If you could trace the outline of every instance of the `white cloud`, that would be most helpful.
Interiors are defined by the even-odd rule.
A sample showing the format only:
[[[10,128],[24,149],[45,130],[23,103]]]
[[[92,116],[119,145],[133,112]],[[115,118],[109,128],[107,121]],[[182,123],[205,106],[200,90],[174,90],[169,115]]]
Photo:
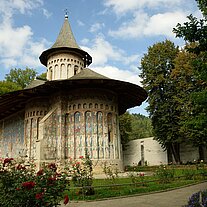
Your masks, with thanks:
[[[159,6],[160,7],[166,7],[171,8],[172,6],[179,5],[181,4],[183,0],[105,0],[103,4],[107,7],[113,8],[111,9],[118,15],[122,14],[129,11],[132,11],[144,8],[144,7],[149,8],[155,8]]]
[[[77,24],[80,26],[85,26],[85,25],[82,21],[78,20],[77,19]]]
[[[43,5],[43,0],[5,0],[0,0],[0,13],[11,17],[16,10],[21,13],[23,14],[27,12],[29,12],[33,9],[39,7]]]
[[[98,73],[110,78],[123,81],[129,82],[137,85],[141,85],[141,82],[140,84],[141,79],[138,75],[137,73],[126,70],[119,69],[119,68],[107,65],[106,66],[100,67],[92,67],[93,70]]]
[[[96,37],[93,41],[89,42],[92,43],[90,46],[90,47],[91,48],[82,46],[81,48],[87,51],[93,58],[93,65],[102,65],[106,64],[109,60],[116,60],[116,61],[120,60],[124,52],[118,48],[112,45],[107,41],[105,40],[103,36],[99,35],[101,36]]]
[[[81,44],[86,45],[89,43],[89,39],[85,38],[81,40]]]
[[[108,63],[109,61],[114,62],[114,61],[123,63],[123,64],[127,65],[135,63],[139,62],[138,61],[139,56],[138,55],[134,55],[128,56],[125,51],[113,45],[104,38],[103,35],[98,35],[94,40],[90,41],[90,47],[85,46],[81,46],[82,49],[86,51],[93,57],[93,61],[92,65],[95,66],[102,66]],[[87,41],[84,42],[88,43]]]
[[[46,15],[46,18],[50,18],[52,15],[53,14],[46,9],[44,7],[42,10],[45,17]]]
[[[112,37],[131,38],[135,38],[143,36],[147,36],[164,35],[168,37],[172,37],[176,36],[172,33],[172,29],[176,26],[178,22],[182,23],[187,20],[186,17],[188,15],[180,11],[161,13],[160,13],[150,16],[146,13],[138,11],[134,13],[134,16],[132,20],[127,22],[124,22],[117,30],[113,30],[109,31],[109,35],[114,36]]]
[[[34,9],[39,7],[43,5],[43,0],[14,0],[16,1],[8,0],[6,1],[0,0],[0,41],[0,63],[7,67],[9,71],[9,69],[15,67],[33,67],[40,66],[39,60],[38,58],[42,51],[48,46],[48,42],[43,39],[39,41],[35,41],[33,38],[34,35],[31,27],[27,25],[23,25],[18,27],[14,27],[13,24],[15,14],[18,13],[24,14],[30,12]]]
[[[0,25],[0,34],[1,32],[0,41],[0,53],[2,57],[17,57],[21,56],[22,52],[23,52],[24,46],[30,39],[32,35],[32,33],[31,29],[29,26],[25,26],[17,28],[12,28],[11,25],[7,25],[6,27],[3,23],[3,25]]]
[[[182,12],[166,12],[168,13],[158,14],[157,14],[151,17],[148,22],[146,27],[144,30],[144,34],[147,35],[165,35],[169,37],[173,37],[176,35],[172,33],[173,28],[177,25],[178,22],[182,24],[184,22],[188,19],[186,19],[186,14],[185,14]]]
[[[90,32],[94,33],[95,32],[99,31],[101,29],[105,26],[104,23],[97,23],[93,24],[90,28]]]

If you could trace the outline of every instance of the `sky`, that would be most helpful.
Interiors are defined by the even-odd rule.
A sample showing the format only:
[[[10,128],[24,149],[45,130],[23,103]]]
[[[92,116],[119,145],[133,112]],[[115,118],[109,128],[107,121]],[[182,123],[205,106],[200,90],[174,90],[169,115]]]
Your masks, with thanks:
[[[146,54],[149,47],[158,42],[164,41],[168,39],[172,41],[177,45],[181,47],[185,44],[182,39],[175,38],[175,34],[171,31],[179,23],[187,22],[187,17],[190,13],[197,17],[201,16],[195,0],[0,0],[0,80],[4,79],[6,74],[8,74],[11,68],[19,68],[24,69],[27,67],[35,69],[40,74],[46,71],[46,67],[42,65],[39,60],[40,54],[45,50],[51,47],[55,41],[63,24],[66,10],[67,10],[71,27],[78,45],[92,56],[94,62],[88,67],[91,69],[110,78],[130,82],[141,86],[141,79],[139,79],[141,58]],[[148,115],[146,109],[147,103],[145,101],[142,106],[129,109],[130,113],[139,113],[144,115]]]

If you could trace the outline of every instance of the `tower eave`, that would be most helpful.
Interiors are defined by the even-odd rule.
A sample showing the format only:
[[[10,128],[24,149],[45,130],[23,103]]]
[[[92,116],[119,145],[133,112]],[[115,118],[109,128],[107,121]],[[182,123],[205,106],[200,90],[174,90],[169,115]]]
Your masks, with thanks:
[[[47,50],[43,51],[39,58],[41,63],[45,66],[47,67],[47,63],[49,55],[50,55],[55,52],[57,52],[61,50],[65,50],[65,51],[73,53],[74,52],[79,54],[83,60],[84,62],[85,67],[90,65],[92,62],[92,58],[88,53],[81,49],[77,48],[60,47],[58,48],[51,48]]]

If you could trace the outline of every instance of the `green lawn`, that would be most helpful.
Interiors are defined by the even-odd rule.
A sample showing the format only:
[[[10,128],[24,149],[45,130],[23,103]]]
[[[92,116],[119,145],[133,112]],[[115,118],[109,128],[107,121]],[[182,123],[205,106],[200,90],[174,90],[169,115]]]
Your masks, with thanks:
[[[207,177],[200,174],[202,171],[192,167],[187,169],[179,168],[178,169],[172,168],[168,168],[170,177],[167,179],[153,175],[154,176],[146,176],[142,177],[138,176],[134,176],[126,178],[104,179],[94,179],[93,181],[94,195],[83,195],[80,190],[80,188],[76,188],[71,184],[68,194],[71,200],[91,200],[107,198],[121,196],[131,195],[135,194],[148,193],[158,191],[166,190],[175,188],[204,181]],[[172,178],[170,173],[173,174]],[[163,176],[169,176],[164,174]]]

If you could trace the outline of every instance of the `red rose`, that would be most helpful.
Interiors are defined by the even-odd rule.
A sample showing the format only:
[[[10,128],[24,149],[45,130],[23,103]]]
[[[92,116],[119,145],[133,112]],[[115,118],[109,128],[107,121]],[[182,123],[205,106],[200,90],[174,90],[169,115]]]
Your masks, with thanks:
[[[54,171],[54,173],[57,169],[57,167],[55,163],[50,163],[48,166],[48,168]]]
[[[33,187],[34,189],[35,183],[36,182],[31,181],[30,182],[26,182],[22,183],[22,187],[23,187],[28,190],[32,189]]]
[[[17,191],[21,190],[19,189],[21,188],[16,188]]]
[[[80,165],[80,162],[76,162],[76,165]]]
[[[15,159],[12,158],[6,158],[4,161],[3,165],[4,167],[7,163],[11,163],[11,161]]]
[[[85,157],[81,156],[78,158],[82,159]]]
[[[65,205],[69,202],[69,198],[68,195],[65,195],[64,199],[64,203]]]
[[[54,185],[53,184],[56,180],[56,176],[52,176],[54,177],[50,177],[48,178],[48,182],[50,185]]]
[[[22,164],[18,164],[17,169],[18,170],[25,170],[26,168],[27,167],[20,165]]]
[[[43,175],[44,170],[42,169],[37,172],[37,176],[39,176]]]
[[[43,199],[42,198],[44,194],[43,192],[36,194],[35,197],[37,200]]]

